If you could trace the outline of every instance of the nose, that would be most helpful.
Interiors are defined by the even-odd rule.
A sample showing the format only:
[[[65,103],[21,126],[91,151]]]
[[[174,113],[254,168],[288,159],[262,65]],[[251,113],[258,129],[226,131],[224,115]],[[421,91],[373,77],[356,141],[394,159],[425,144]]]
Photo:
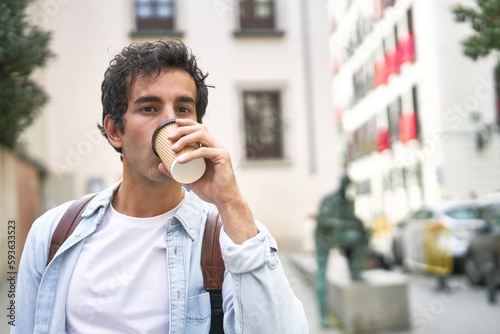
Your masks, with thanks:
[[[174,109],[173,106],[167,105],[162,109],[160,120],[161,118],[161,123],[162,123],[168,120],[174,119],[176,118],[176,114]]]
[[[176,116],[173,108],[168,106],[165,106],[160,112],[159,110],[159,115],[156,119],[155,124],[156,122],[155,127],[153,131],[151,141],[152,139],[152,145],[157,134],[160,130],[163,127],[172,120],[176,118]]]

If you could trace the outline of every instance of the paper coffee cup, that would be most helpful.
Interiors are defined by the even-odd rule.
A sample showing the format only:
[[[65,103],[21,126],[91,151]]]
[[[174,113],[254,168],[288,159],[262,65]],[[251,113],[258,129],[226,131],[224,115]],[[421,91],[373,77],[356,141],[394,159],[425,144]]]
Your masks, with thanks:
[[[203,176],[206,168],[205,162],[203,158],[194,159],[189,162],[181,164],[178,160],[182,155],[193,151],[199,148],[199,144],[192,143],[185,146],[182,150],[177,153],[172,151],[171,147],[175,143],[167,138],[168,135],[178,128],[174,118],[164,122],[157,127],[152,136],[152,148],[155,153],[161,160],[165,166],[170,172],[174,180],[180,183],[186,184],[193,183]]]

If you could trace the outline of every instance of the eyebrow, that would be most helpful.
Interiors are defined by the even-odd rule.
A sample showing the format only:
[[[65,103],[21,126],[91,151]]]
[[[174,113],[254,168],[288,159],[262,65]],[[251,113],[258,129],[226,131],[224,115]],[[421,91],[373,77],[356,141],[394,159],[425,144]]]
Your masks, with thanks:
[[[196,104],[196,102],[192,97],[184,95],[182,95],[176,98],[176,102],[189,103]]]
[[[138,98],[134,101],[134,104],[139,104],[145,102],[163,102],[163,101],[160,97],[152,95],[148,95],[146,96],[142,96]],[[176,98],[176,102],[189,103],[196,104],[196,102],[192,97],[184,95],[183,95]]]
[[[138,98],[134,101],[134,104],[139,104],[145,102],[162,102],[162,100],[160,97],[151,95],[146,95],[148,96],[142,96]]]

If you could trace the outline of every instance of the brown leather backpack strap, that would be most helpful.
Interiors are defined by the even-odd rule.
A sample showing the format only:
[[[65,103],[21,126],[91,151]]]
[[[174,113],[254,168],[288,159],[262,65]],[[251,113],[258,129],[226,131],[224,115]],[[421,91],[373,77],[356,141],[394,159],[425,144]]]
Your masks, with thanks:
[[[205,288],[207,291],[214,290],[221,290],[224,277],[225,265],[222,256],[219,240],[220,231],[222,227],[222,221],[215,206],[211,205],[207,218],[203,240],[201,262]]]
[[[224,320],[222,287],[224,276],[225,267],[219,242],[219,237],[222,226],[222,221],[215,206],[211,204],[207,219],[203,239],[201,259],[202,270],[205,290],[209,292],[210,296],[211,310],[211,321],[210,334],[217,334],[224,333],[223,324]]]
[[[97,194],[93,193],[84,196],[72,203],[62,217],[57,226],[52,236],[49,252],[48,258],[46,264],[47,266],[53,258],[60,247],[64,242],[71,234],[82,219],[81,213],[90,201]]]

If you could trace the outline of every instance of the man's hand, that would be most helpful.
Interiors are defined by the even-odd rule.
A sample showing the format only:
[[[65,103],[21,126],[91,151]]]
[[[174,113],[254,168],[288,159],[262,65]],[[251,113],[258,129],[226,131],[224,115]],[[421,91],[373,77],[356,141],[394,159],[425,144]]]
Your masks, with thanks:
[[[188,185],[190,189],[205,201],[212,203],[217,207],[224,223],[224,229],[234,242],[240,244],[258,233],[249,207],[242,195],[236,181],[229,151],[212,136],[204,125],[188,119],[177,119],[178,128],[167,137],[176,143],[172,146],[172,151],[177,152],[190,143],[200,143],[200,148],[184,155],[179,159],[179,163],[184,163],[199,158],[204,158],[206,163],[206,171],[200,179]],[[165,174],[171,176],[163,164],[159,164],[159,170]]]

